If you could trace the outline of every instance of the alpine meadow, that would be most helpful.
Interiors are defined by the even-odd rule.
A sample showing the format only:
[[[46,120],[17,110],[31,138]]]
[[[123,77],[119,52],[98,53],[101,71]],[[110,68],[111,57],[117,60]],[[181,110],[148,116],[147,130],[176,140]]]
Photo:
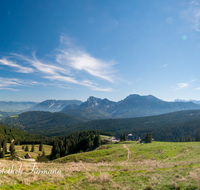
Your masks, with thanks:
[[[200,40],[199,36],[200,28],[200,0],[123,0],[78,0],[74,1],[66,0],[25,0],[19,1],[10,0],[1,2],[0,11],[0,163],[0,190],[7,190],[104,190],[200,190],[200,63]]]

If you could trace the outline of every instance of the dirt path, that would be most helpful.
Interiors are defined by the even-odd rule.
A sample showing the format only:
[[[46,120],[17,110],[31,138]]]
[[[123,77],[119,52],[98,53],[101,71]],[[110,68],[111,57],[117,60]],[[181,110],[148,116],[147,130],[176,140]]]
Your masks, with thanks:
[[[127,160],[121,163],[122,164],[128,161],[129,161],[129,160],[131,157],[131,152],[127,146],[125,145],[127,144],[123,144],[123,147],[127,149],[128,153],[128,155]]]
[[[35,162],[37,160],[33,159],[24,159],[18,156],[15,156],[21,160],[30,161],[34,161]]]

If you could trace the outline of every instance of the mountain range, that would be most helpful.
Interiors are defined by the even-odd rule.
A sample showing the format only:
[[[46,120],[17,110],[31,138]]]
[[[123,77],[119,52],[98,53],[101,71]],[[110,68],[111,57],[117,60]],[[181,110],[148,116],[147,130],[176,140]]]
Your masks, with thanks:
[[[72,104],[79,105],[83,102],[79,100],[47,100],[45,101],[44,101],[36,105],[35,105],[27,110],[28,111],[43,111],[58,112],[60,111],[67,106]]]
[[[192,102],[196,104],[200,104],[200,100],[185,100],[179,99],[175,99],[175,102]]]
[[[22,112],[31,111],[40,111],[59,112],[74,116],[81,118],[85,120],[103,119],[116,118],[128,118],[149,116],[163,114],[178,111],[187,110],[191,110],[200,109],[200,105],[190,101],[176,100],[173,102],[169,102],[161,100],[151,95],[141,96],[136,94],[132,94],[127,97],[123,100],[117,102],[106,99],[106,98],[102,99],[92,96],[87,99],[87,101],[83,102],[79,100],[46,100],[40,103],[32,102],[10,102],[0,101],[0,118],[11,115],[16,115]]]
[[[103,99],[97,98],[92,96],[88,98],[88,100],[79,105],[72,104],[65,107],[61,112],[65,113],[86,119],[90,120],[95,119],[118,118],[125,118],[140,117],[156,115],[168,113],[178,111],[187,110],[191,110],[200,109],[200,105],[198,105],[192,102],[167,102],[159,99],[151,95],[145,96],[141,96],[136,94],[132,94],[127,97],[123,100],[117,102],[111,101],[107,99]]]
[[[37,102],[28,102],[30,101],[26,102],[24,100],[24,102],[8,101],[0,101],[0,111],[7,112],[17,112],[21,111],[26,110],[38,104]]]

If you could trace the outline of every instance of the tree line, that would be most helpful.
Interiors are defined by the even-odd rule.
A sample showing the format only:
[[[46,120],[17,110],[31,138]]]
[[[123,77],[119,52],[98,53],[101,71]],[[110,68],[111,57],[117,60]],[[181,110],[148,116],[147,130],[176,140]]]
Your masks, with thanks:
[[[51,160],[56,159],[70,154],[87,151],[93,150],[101,145],[100,133],[96,131],[84,131],[80,132],[76,132],[72,134],[64,136],[61,137],[54,141],[53,146],[50,157]]]

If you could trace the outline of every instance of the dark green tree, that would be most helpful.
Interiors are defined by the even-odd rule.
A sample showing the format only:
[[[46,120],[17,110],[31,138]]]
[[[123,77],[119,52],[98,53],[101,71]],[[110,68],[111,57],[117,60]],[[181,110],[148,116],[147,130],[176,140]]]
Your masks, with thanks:
[[[15,147],[14,143],[11,143],[9,149],[11,153],[11,155],[12,157],[15,153]]]
[[[1,148],[0,151],[0,158],[4,158],[5,156],[5,152],[3,148]]]
[[[195,142],[196,141],[200,141],[200,135],[198,131],[196,134]]]
[[[152,141],[152,133],[147,133],[145,137],[145,143],[151,143]]]
[[[179,142],[185,142],[185,140],[184,136],[181,135],[180,138]]]
[[[32,145],[31,152],[34,152],[34,142]]]
[[[185,138],[186,143],[187,142],[191,142],[192,140],[191,136],[189,135],[188,134]]]
[[[124,135],[120,134],[120,141],[123,141],[123,136]]]
[[[3,146],[2,146],[4,150],[5,153],[7,153],[7,140],[5,138],[3,141]]]
[[[41,142],[39,146],[39,151],[42,151],[43,149],[43,143]]]
[[[29,150],[29,149],[28,145],[26,145],[25,150],[27,153]]]
[[[95,136],[94,141],[94,146],[95,148],[100,146],[101,144],[101,140],[100,135],[96,135],[98,136]]]
[[[126,141],[127,140],[126,135],[124,132],[123,136],[123,140]]]
[[[37,161],[40,162],[46,162],[47,160],[44,150],[43,151],[43,152],[41,156],[40,157],[40,153],[37,157]]]

